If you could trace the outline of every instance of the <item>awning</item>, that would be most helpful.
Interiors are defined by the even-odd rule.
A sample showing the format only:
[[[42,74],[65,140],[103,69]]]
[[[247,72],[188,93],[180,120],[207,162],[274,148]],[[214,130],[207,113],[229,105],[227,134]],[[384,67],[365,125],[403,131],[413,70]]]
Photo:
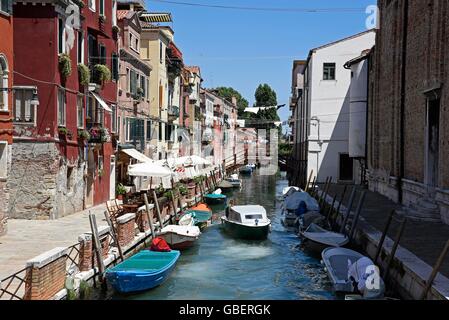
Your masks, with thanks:
[[[121,151],[125,153],[131,157],[141,162],[152,162],[154,161],[150,158],[141,153],[135,149],[122,149]]]
[[[141,19],[147,22],[153,23],[162,22],[173,22],[172,19],[171,14],[169,13],[150,13],[144,12],[146,13],[142,13],[140,16]]]
[[[99,103],[103,109],[109,112],[113,112],[112,111],[103,99],[96,94],[97,93],[92,92],[91,93],[94,97]]]

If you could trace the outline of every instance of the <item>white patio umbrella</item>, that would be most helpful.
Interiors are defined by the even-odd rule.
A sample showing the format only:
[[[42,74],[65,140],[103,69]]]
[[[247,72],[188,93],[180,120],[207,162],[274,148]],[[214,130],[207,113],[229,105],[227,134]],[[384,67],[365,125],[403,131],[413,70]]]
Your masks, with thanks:
[[[167,168],[154,163],[146,162],[142,163],[140,163],[133,165],[129,165],[128,168],[128,173],[130,176],[145,177],[159,177],[161,178],[169,176],[173,173],[172,172],[171,170]]]

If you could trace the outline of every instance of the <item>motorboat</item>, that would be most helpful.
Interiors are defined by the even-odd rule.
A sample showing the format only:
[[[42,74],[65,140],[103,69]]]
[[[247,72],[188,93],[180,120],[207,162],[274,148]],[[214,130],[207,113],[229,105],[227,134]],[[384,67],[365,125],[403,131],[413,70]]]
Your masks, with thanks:
[[[334,288],[335,292],[340,293],[353,293],[357,292],[362,294],[362,299],[384,299],[385,285],[380,275],[379,269],[372,260],[358,252],[344,248],[327,248],[322,253],[322,261]]]
[[[169,276],[174,268],[180,256],[180,252],[176,250],[172,250],[168,252],[160,252],[145,250],[138,253],[106,271],[106,279],[117,292],[122,293],[129,293],[145,291],[161,285]]]
[[[231,177],[226,178],[225,181],[229,182],[232,186],[236,188],[240,188],[242,185],[242,183],[238,176],[238,174],[233,174],[229,176]]]
[[[227,196],[222,194],[222,190],[220,189],[219,189],[214,192],[209,194],[204,195],[204,199],[206,203],[211,205],[225,203],[227,199]]]
[[[282,194],[284,198],[286,198],[292,194],[296,192],[303,192],[299,187],[291,186],[283,188]]]
[[[202,232],[209,224],[210,224],[212,216],[212,210],[207,204],[203,203],[199,203],[199,204],[191,208],[185,212],[185,214],[189,214],[193,217],[194,221],[194,225],[198,226]]]
[[[246,165],[241,167],[240,166],[239,172],[242,174],[247,175],[251,175],[253,171],[252,167],[250,165]]]
[[[329,231],[321,227],[314,223],[312,223],[304,232],[300,232],[300,235],[303,240],[303,244],[313,251],[322,252],[325,248],[332,247],[342,247],[349,243],[349,239],[346,235],[339,233]]]
[[[183,250],[192,247],[197,240],[198,240],[201,233],[199,228],[196,226],[169,225],[168,225],[159,232],[158,236],[164,239],[169,245],[173,249],[179,250]]]
[[[225,231],[231,235],[237,238],[252,240],[263,240],[267,238],[271,228],[271,221],[268,219],[266,211],[264,207],[259,205],[248,205],[244,206],[235,206],[228,208],[226,215],[221,217],[221,220]]]

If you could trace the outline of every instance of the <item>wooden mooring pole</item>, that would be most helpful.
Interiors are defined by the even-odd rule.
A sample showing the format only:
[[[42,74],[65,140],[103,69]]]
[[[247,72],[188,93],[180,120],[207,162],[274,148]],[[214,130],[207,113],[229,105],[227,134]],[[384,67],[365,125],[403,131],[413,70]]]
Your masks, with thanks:
[[[308,192],[310,183],[311,182],[314,171],[312,169],[309,176],[309,177],[307,181],[307,183],[305,187],[305,190],[303,191]]]
[[[99,272],[99,277],[100,283],[103,283],[104,277],[104,273],[105,269],[103,261],[102,254],[101,250],[102,250],[98,233],[98,228],[96,222],[96,218],[94,214],[92,214],[89,210],[89,220],[93,238],[93,244],[98,264]]]
[[[406,225],[407,219],[408,218],[404,218],[401,223],[397,234],[395,240],[392,250],[387,260],[386,267],[383,278],[386,284],[389,274],[390,268],[394,258],[402,236]]]
[[[354,186],[350,197],[347,209],[345,214],[344,219],[340,228],[340,233],[343,233],[350,215],[351,213],[352,206],[355,198],[356,192],[356,187]]]
[[[385,240],[392,221],[396,211],[394,209],[391,211],[386,224],[379,242],[377,248],[376,254],[374,260],[374,264],[376,264],[381,253],[383,246]]]
[[[353,221],[349,235],[349,241],[351,242],[355,233],[356,228],[364,201],[367,193],[366,191],[363,191],[360,198]]]
[[[117,232],[111,220],[107,211],[104,211],[104,215],[107,222],[111,230],[111,233],[110,233],[117,247],[121,261],[124,261],[124,257],[121,246],[118,240],[117,233]]]
[[[161,215],[159,204],[155,190],[152,190],[153,196],[154,201],[157,215],[159,223],[159,229],[160,231],[163,227],[163,221]]]
[[[146,193],[143,194],[145,195],[143,195],[146,208],[146,210],[148,218],[150,228],[151,232],[151,237],[154,238],[155,236],[155,231],[153,223],[152,215],[150,215],[150,209],[149,204],[148,197]]]
[[[316,175],[313,179],[310,191],[307,192],[310,194],[310,196],[314,197],[315,195],[315,189]]]
[[[449,251],[449,240],[448,240],[445,245],[440,255],[437,260],[437,261],[426,283],[425,289],[424,289],[420,298],[420,300],[425,300],[429,291],[431,288],[433,283],[446,256]]]

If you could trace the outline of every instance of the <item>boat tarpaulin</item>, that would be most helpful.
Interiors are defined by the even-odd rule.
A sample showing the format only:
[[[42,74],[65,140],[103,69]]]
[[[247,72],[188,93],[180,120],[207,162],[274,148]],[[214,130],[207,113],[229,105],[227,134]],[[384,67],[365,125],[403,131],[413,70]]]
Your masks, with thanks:
[[[294,193],[287,197],[284,202],[284,206],[287,210],[291,210],[294,211],[298,209],[301,203],[301,202],[305,202],[308,211],[319,211],[319,205],[317,201],[307,193],[305,192],[294,192]]]

